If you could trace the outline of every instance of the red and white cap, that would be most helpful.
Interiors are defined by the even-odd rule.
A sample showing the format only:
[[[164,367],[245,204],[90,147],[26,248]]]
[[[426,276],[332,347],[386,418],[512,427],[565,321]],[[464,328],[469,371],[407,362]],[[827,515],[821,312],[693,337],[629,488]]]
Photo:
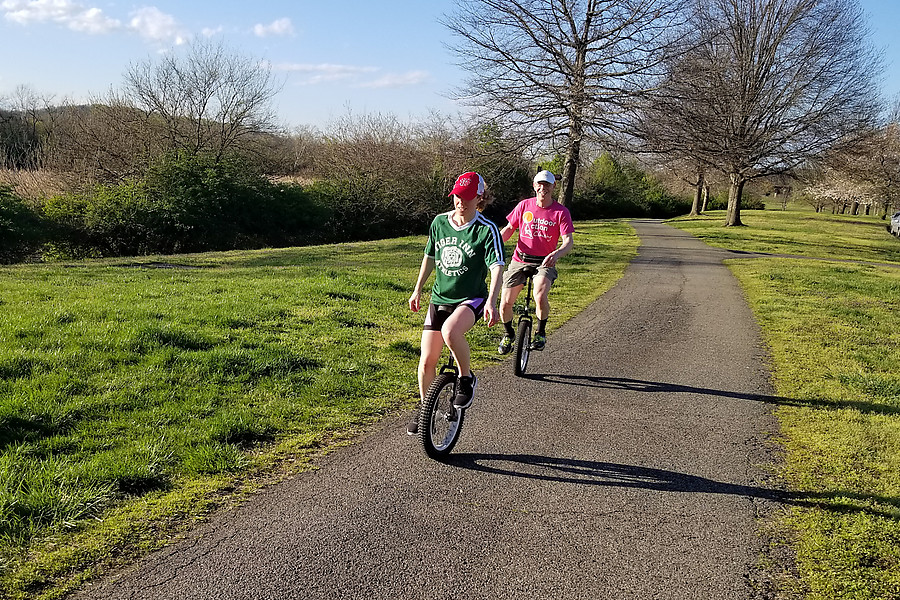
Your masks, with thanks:
[[[466,172],[458,177],[452,190],[448,196],[456,195],[465,201],[470,201],[476,197],[483,194],[485,189],[485,182],[481,175],[475,172]]]

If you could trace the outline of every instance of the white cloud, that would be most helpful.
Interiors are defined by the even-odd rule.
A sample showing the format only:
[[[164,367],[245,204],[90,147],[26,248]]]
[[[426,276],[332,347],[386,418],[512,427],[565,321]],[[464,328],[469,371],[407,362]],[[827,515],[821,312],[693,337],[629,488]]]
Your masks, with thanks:
[[[216,36],[220,34],[224,31],[224,26],[219,26],[215,28],[210,28],[208,27],[201,30],[202,35],[207,38]]]
[[[291,18],[282,18],[274,21],[268,25],[256,24],[253,29],[254,34],[260,37],[274,36],[293,35],[294,33],[294,28],[290,19]]]
[[[155,7],[144,7],[133,12],[130,24],[131,29],[137,32],[144,39],[158,43],[172,43],[180,46],[188,41],[189,35],[177,22],[173,16],[164,13]]]
[[[106,16],[100,8],[86,6],[72,0],[1,0],[0,10],[6,19],[23,25],[29,25],[39,23],[55,23],[76,31],[92,34],[102,34],[125,30],[135,32],[143,38],[152,42],[178,45],[186,42],[189,35],[172,16],[164,13],[154,7],[144,7],[133,12],[130,22],[126,25],[119,20]]]
[[[410,72],[399,74],[388,74],[374,80],[358,84],[358,87],[369,88],[397,88],[413,86],[427,81],[429,77],[428,71],[411,71]]]
[[[73,30],[93,34],[101,34],[122,29],[122,25],[120,21],[105,16],[100,8],[88,8],[81,4],[67,0],[4,0],[0,5],[6,19],[23,25],[35,23],[51,22],[65,26]]]

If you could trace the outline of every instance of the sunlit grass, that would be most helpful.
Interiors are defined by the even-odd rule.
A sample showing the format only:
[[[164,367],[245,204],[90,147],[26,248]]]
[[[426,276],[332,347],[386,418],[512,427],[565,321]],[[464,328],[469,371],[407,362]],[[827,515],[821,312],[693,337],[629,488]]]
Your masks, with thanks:
[[[763,258],[728,262],[744,288],[763,331],[772,359],[785,460],[780,473],[799,501],[779,523],[781,533],[796,555],[797,578],[785,578],[784,593],[815,600],[900,598],[900,268],[800,259]],[[748,227],[724,228],[718,216],[673,223],[714,244],[740,250],[873,262],[900,262],[900,240],[890,237],[879,218],[823,215],[799,211],[746,211],[742,217]]]
[[[415,237],[377,242],[271,250],[0,267],[0,568],[0,597],[53,597],[76,585],[107,560],[122,560],[155,546],[215,505],[224,490],[247,489],[247,481],[304,465],[309,453],[331,446],[388,413],[411,407],[417,394],[415,374],[422,316],[411,313],[406,305],[421,259],[425,238]],[[553,291],[554,314],[550,327],[558,326],[614,284],[637,249],[637,240],[628,224],[607,222],[576,224],[576,248],[560,265],[561,276]],[[479,325],[470,335],[476,367],[496,362],[496,331]]]
[[[835,215],[800,209],[742,211],[741,218],[746,227],[724,227],[725,211],[711,211],[699,217],[683,217],[670,221],[674,225],[699,237],[711,245],[740,251],[808,256],[822,258],[846,259],[873,262],[900,262],[900,241],[885,230],[888,222],[875,215]]]

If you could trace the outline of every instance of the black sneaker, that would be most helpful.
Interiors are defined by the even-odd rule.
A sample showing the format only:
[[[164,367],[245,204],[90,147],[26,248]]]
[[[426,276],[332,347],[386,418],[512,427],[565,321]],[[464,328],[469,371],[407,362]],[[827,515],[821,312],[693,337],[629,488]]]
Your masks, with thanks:
[[[462,409],[468,408],[472,403],[474,396],[474,391],[477,385],[477,380],[473,372],[470,376],[462,376],[458,377],[457,392],[453,402],[454,407]]]
[[[418,428],[419,412],[417,409],[409,423],[406,431],[407,435],[413,436],[418,434]]]
[[[535,335],[532,342],[531,347],[532,350],[540,351],[544,349],[546,344],[546,337],[542,335]]]
[[[502,355],[508,354],[512,350],[513,342],[512,337],[507,334],[502,337],[499,343],[498,348],[498,353]]]

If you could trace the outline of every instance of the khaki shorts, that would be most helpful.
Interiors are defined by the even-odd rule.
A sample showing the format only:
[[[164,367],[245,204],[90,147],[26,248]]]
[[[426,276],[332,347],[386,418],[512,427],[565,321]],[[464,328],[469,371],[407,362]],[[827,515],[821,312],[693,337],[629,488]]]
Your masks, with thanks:
[[[516,287],[525,284],[529,275],[534,274],[535,277],[544,277],[552,284],[558,276],[557,267],[547,267],[531,265],[513,260],[509,265],[503,276],[503,287],[508,288]]]

